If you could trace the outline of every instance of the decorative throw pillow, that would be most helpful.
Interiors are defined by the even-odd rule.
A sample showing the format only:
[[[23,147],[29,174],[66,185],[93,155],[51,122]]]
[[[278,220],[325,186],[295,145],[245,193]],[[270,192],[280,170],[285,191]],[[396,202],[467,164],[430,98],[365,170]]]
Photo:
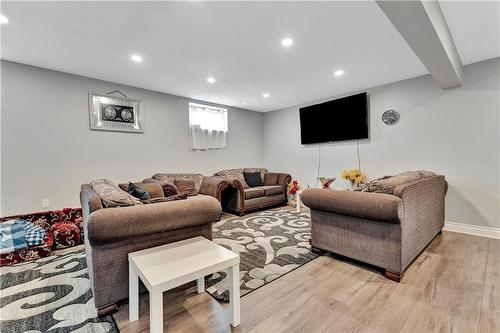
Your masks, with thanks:
[[[129,181],[127,193],[128,192],[131,195],[141,200],[150,200],[151,198],[150,194],[145,190],[139,187],[133,183]]]
[[[12,220],[8,220],[0,223],[0,254],[4,254],[28,247],[25,236],[24,225],[24,220],[18,219],[14,219]]]
[[[111,207],[118,207],[125,206],[142,205],[141,201],[119,188],[117,184],[107,179],[100,179],[89,183],[92,189],[97,193],[101,200],[104,207],[108,208]]]
[[[256,187],[261,186],[264,184],[263,183],[260,172],[244,172],[245,182],[251,187]]]
[[[44,243],[45,239],[45,233],[46,233],[44,229],[32,223],[26,221],[24,224],[25,236],[28,246],[36,246],[41,245]]]
[[[175,180],[175,185],[177,188],[179,192],[179,194],[185,194],[189,196],[194,196],[198,194],[195,189],[195,183],[194,181],[184,180]]]
[[[238,180],[240,181],[244,189],[246,189],[250,188],[248,184],[246,182],[243,173],[243,169],[239,168],[240,169],[229,169],[220,171],[214,174],[214,175],[224,177],[228,179],[229,181]]]
[[[161,180],[161,184],[164,195],[164,197],[169,197],[175,195],[179,193],[179,191],[175,184],[170,182],[162,181]]]
[[[280,174],[270,173],[266,173],[264,176],[264,185],[268,186],[271,185],[278,185],[279,175]]]
[[[264,179],[266,173],[270,173],[269,172],[267,168],[245,168],[244,167],[243,172],[251,173],[252,172],[260,172],[262,180],[263,179]]]
[[[201,185],[205,177],[201,174],[181,173],[158,173],[154,175],[153,174],[152,178],[163,182],[163,181],[171,183],[175,183],[175,180],[179,180],[194,181],[194,187],[196,192],[199,193]]]
[[[53,248],[56,249],[62,249],[74,246],[82,243],[82,235],[79,227],[77,224],[70,222],[63,221],[55,223],[51,226],[50,230],[52,233],[54,239]]]

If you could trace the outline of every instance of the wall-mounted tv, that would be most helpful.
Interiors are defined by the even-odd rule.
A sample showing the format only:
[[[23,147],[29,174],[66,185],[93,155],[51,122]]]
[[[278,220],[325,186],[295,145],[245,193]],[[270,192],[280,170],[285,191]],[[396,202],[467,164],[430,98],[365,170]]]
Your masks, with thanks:
[[[326,102],[302,108],[300,110],[301,144],[308,144],[361,139],[365,139],[369,137],[368,119],[368,97],[366,92]]]

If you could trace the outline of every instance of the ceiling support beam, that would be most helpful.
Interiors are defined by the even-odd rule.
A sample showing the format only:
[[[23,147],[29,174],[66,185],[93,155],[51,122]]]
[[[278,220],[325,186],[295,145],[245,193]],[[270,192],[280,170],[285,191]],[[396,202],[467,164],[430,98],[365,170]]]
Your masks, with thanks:
[[[461,86],[462,82],[462,63],[442,12],[438,1],[389,1],[377,0],[376,2],[423,64],[428,70],[430,74],[436,82],[442,89],[446,89]]]

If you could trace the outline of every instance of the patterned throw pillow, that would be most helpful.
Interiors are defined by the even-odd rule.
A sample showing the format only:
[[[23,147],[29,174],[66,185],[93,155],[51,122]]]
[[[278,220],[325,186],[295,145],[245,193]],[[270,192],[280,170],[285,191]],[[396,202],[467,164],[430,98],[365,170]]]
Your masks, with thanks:
[[[24,220],[18,219],[14,219],[12,220],[8,220],[0,223],[0,254],[9,253],[19,249],[27,248],[29,246],[26,242],[24,227]]]
[[[45,239],[45,230],[42,228],[32,223],[28,222],[25,221],[24,226],[26,242],[27,242],[28,246],[36,246],[41,245],[44,243]]]
[[[101,200],[104,207],[108,208],[111,207],[118,207],[127,206],[142,205],[141,201],[119,188],[119,186],[110,180],[106,179],[100,179],[89,183],[93,190],[97,193]]]
[[[53,248],[56,249],[62,249],[74,246],[82,243],[82,236],[80,232],[80,228],[75,224],[70,222],[66,222],[58,222],[52,225],[50,229],[54,239]]]
[[[214,174],[215,176],[219,176],[224,177],[230,180],[231,181],[236,179],[240,181],[243,186],[244,190],[250,188],[248,184],[246,182],[243,174],[243,170],[244,169],[240,168],[238,169],[229,169],[220,171]]]

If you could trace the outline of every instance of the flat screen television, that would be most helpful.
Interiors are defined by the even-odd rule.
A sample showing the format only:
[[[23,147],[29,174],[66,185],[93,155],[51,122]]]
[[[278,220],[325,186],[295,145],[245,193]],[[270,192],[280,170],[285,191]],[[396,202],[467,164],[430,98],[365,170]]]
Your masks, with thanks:
[[[362,93],[318,104],[302,108],[300,109],[301,144],[307,144],[362,139],[369,138],[368,119],[368,98],[366,92]]]

